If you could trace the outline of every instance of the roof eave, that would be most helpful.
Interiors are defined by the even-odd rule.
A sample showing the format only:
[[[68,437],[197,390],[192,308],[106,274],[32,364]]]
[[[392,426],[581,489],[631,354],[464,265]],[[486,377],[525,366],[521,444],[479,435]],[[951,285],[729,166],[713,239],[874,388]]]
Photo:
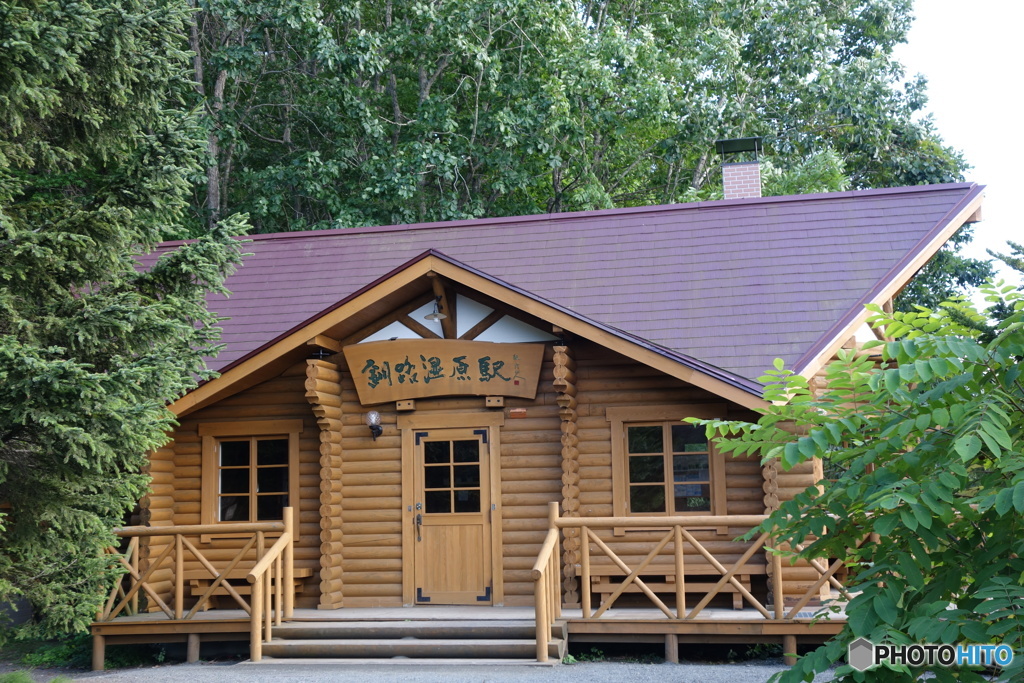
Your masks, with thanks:
[[[984,198],[985,185],[971,184],[968,192],[908,253],[881,278],[828,330],[794,363],[794,372],[809,379],[816,374],[873,314],[864,307],[869,304],[881,305],[896,295],[909,281],[962,226],[978,213]]]

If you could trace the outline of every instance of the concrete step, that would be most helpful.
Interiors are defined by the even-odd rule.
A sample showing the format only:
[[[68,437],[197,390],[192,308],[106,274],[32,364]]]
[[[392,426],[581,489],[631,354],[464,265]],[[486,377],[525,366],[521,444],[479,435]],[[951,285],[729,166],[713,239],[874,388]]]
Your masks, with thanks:
[[[283,639],[301,639],[305,640],[328,639],[360,640],[365,639],[397,639],[411,637],[426,639],[535,639],[535,626],[533,621],[527,620],[506,621],[502,620],[451,621],[447,620],[409,620],[405,621],[350,621],[312,622],[292,621],[273,628],[274,636]]]
[[[265,656],[275,658],[386,658],[399,657],[431,659],[435,658],[532,659],[536,658],[536,642],[531,639],[493,639],[421,638],[411,637],[376,639],[363,638],[357,639],[287,639],[275,637],[273,641],[263,644],[262,652]],[[561,639],[553,639],[549,644],[549,657],[559,660],[564,656],[565,642]]]

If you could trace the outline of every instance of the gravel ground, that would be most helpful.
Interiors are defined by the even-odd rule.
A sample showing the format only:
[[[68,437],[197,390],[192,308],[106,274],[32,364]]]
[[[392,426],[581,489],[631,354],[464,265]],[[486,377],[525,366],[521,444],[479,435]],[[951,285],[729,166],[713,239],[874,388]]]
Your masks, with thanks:
[[[589,662],[556,666],[524,665],[458,664],[446,665],[411,663],[366,664],[292,660],[286,662],[177,664],[103,672],[73,672],[65,670],[33,670],[35,681],[48,681],[59,675],[75,680],[108,683],[244,683],[251,681],[277,681],[381,683],[395,681],[406,683],[477,683],[533,681],[554,682],[620,683],[627,681],[658,683],[764,683],[772,674],[786,669],[779,660],[755,661],[725,664],[670,663],[652,664],[610,662]],[[827,676],[816,679],[825,682],[832,677]]]

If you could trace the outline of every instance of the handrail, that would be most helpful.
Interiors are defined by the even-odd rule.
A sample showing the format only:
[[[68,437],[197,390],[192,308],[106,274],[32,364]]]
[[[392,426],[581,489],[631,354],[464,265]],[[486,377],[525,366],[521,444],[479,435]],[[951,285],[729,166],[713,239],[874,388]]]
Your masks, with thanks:
[[[584,526],[602,528],[618,527],[631,528],[661,528],[677,526],[688,527],[753,527],[759,525],[769,517],[766,515],[703,515],[699,516],[675,516],[671,517],[659,516],[597,517],[560,517],[554,523],[559,528],[579,528]]]
[[[561,616],[561,599],[558,546],[559,532],[556,526],[559,513],[558,503],[552,502],[549,505],[549,530],[531,572],[531,577],[535,584],[536,657],[539,662],[548,662],[548,650],[553,622]]]
[[[267,532],[282,532],[287,527],[283,521],[272,521],[274,522],[232,523],[196,525],[148,526],[134,526],[115,528],[112,533],[120,537],[149,537],[181,534],[186,535],[225,534]]]
[[[262,660],[262,643],[272,640],[272,620],[279,627],[283,618],[291,619],[294,605],[293,570],[293,508],[285,508],[283,522],[285,529],[281,536],[251,569],[246,577],[252,588],[252,610],[250,614],[250,658],[254,663]],[[276,601],[272,602],[271,589],[276,576]],[[282,597],[282,584],[289,587]]]
[[[272,619],[279,625],[283,619],[291,618],[294,608],[294,508],[285,507],[282,521],[164,526],[153,527],[133,526],[114,529],[114,535],[130,539],[124,554],[111,547],[105,550],[114,565],[123,568],[124,576],[118,578],[96,618],[97,622],[109,621],[121,614],[135,614],[138,609],[138,595],[142,592],[171,620],[192,620],[199,611],[208,607],[210,600],[217,591],[225,592],[250,616],[253,653],[257,662],[261,654],[261,643],[271,637]],[[226,566],[215,567],[188,537],[222,533],[250,535]],[[188,552],[210,575],[211,582],[186,615],[184,610],[185,590],[185,556]],[[139,568],[139,539],[143,537],[171,537],[167,545],[142,573]],[[227,579],[255,548],[256,564],[244,575],[252,587],[250,602],[246,601]],[[168,558],[173,582],[173,606],[169,606],[150,582],[157,569],[166,568]],[[281,533],[268,550],[264,546],[266,533]],[[271,594],[272,585],[276,589],[273,602]]]

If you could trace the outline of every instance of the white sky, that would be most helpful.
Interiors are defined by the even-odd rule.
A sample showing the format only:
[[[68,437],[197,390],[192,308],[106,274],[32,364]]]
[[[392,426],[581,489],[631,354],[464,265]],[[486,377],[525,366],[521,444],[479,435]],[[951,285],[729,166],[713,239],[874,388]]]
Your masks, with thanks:
[[[1024,198],[1024,78],[1024,3],[1017,0],[915,0],[915,21],[910,32],[908,44],[897,47],[897,57],[906,65],[908,74],[921,73],[928,79],[928,107],[945,142],[963,152],[966,159],[974,168],[966,173],[966,179],[987,186],[982,212],[983,220],[975,226],[975,240],[966,252],[973,257],[986,258],[985,247],[1006,252],[1006,240],[1024,244],[1024,221],[1020,215],[1020,203]],[[999,274],[1014,282],[1013,271],[1004,268]]]

